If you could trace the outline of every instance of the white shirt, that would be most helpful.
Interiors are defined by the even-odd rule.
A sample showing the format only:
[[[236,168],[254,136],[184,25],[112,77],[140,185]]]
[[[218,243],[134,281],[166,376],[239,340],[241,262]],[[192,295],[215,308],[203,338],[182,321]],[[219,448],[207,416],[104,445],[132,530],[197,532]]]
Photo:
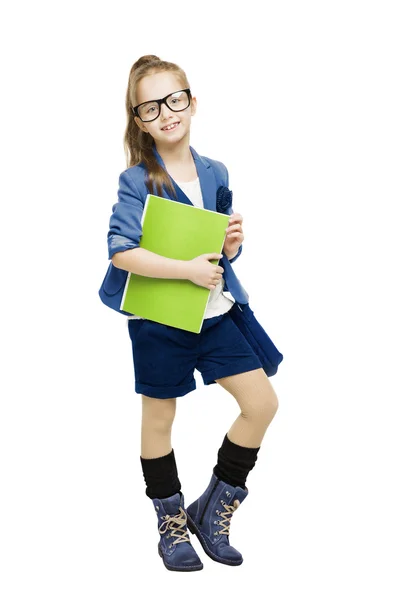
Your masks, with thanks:
[[[210,291],[207,307],[204,315],[204,319],[214,317],[228,312],[234,303],[231,299],[227,297],[223,291],[224,283],[223,277],[216,285],[215,289]],[[182,182],[176,181],[177,185],[179,186],[194,205],[199,207],[204,208],[199,177],[194,180],[189,182]],[[128,319],[138,319],[142,317],[134,316],[128,316]]]

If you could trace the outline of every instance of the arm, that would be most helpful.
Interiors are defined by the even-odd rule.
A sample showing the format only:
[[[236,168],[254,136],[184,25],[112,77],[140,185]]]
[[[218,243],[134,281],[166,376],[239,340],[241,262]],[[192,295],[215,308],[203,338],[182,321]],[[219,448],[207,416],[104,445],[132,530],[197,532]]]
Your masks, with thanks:
[[[232,256],[226,255],[230,263],[233,263],[239,257],[242,252],[242,246],[241,244],[236,254]]]
[[[226,189],[229,190],[229,175],[227,167],[222,163],[218,163],[218,168],[221,167],[223,171],[223,175],[222,176],[224,180],[224,184]],[[229,253],[225,252],[225,254],[231,264],[238,259],[242,252],[242,243],[238,249],[235,253]],[[225,214],[232,215],[234,212],[232,204],[232,192],[228,191],[226,200],[227,202],[227,208]]]
[[[116,268],[147,277],[173,279],[185,279],[209,289],[214,289],[216,281],[220,278],[223,268],[208,261],[222,258],[220,254],[204,254],[189,261],[170,259],[140,247],[140,241],[142,234],[142,227],[141,223],[144,207],[144,203],[141,198],[145,192],[145,187],[138,188],[138,179],[134,180],[126,171],[120,175],[119,181],[118,202],[113,206],[108,235],[108,257]]]
[[[109,230],[107,235],[108,251],[108,259],[112,260],[113,257],[116,253],[139,247],[140,240],[142,233],[142,227],[141,223],[144,207],[144,202],[142,199],[142,191],[138,191],[135,183],[127,172],[122,172],[119,177],[118,201],[112,206],[112,213],[109,223]]]
[[[141,222],[144,208],[144,204],[141,198],[141,193],[128,173],[122,172],[119,179],[118,201],[112,208],[112,214],[110,219],[108,236],[108,257],[117,268],[137,274],[149,277],[162,278],[174,278],[183,279],[187,278],[187,261],[169,259],[140,247],[140,240],[142,233],[142,227]]]
[[[236,260],[238,259],[242,252],[242,244],[241,244],[238,249],[236,253],[231,255],[227,254],[226,255],[230,263],[232,263]],[[234,212],[232,207],[230,207],[228,211],[229,216],[230,215]]]
[[[112,258],[112,262],[115,267],[143,276],[157,278],[180,279],[189,279],[189,269],[187,261],[167,258],[140,247],[139,247],[115,253]]]

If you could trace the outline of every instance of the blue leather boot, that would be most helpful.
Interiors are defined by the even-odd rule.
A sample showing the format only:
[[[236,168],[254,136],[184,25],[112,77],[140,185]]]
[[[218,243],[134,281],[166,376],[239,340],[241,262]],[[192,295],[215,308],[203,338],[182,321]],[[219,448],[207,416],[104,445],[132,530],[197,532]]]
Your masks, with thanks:
[[[153,499],[158,519],[158,528],[160,535],[158,550],[166,568],[173,571],[194,571],[203,569],[203,565],[199,557],[191,544],[187,527],[187,520],[186,513],[184,509],[184,499],[183,494],[177,493],[170,497],[162,499]]]
[[[228,565],[235,566],[239,565],[243,562],[243,558],[239,551],[232,547],[229,542],[230,524],[233,513],[248,495],[248,488],[234,487],[220,480],[213,474],[210,482],[204,493],[194,502],[186,508],[188,529],[197,536],[206,554],[215,561]]]

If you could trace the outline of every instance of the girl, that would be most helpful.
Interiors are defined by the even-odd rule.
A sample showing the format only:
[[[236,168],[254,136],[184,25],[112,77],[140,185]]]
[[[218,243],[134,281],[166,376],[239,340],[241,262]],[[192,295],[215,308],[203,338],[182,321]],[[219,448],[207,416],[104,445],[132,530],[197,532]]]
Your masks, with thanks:
[[[128,154],[128,168],[120,175],[118,201],[113,207],[108,236],[110,266],[100,290],[102,301],[121,312],[119,304],[128,271],[149,277],[186,279],[211,291],[201,332],[196,334],[128,314],[128,328],[132,346],[135,376],[135,389],[142,397],[141,462],[147,496],[154,502],[160,535],[159,552],[167,569],[178,571],[200,570],[204,567],[190,542],[189,531],[196,534],[206,554],[215,561],[232,566],[242,564],[242,554],[228,543],[232,515],[247,495],[246,478],[255,464],[262,439],[278,408],[277,397],[259,360],[228,313],[234,302],[223,293],[228,287],[237,301],[243,291],[230,265],[240,255],[244,237],[242,227],[243,218],[228,206],[230,218],[222,254],[205,254],[188,261],[168,259],[140,247],[141,218],[147,192],[216,211],[216,191],[228,187],[228,175],[223,163],[199,156],[189,144],[191,119],[196,111],[196,98],[191,94],[189,83],[183,70],[175,64],[150,55],[141,57],[131,68],[126,97],[127,123],[124,143]],[[199,370],[206,385],[218,383],[237,400],[241,412],[223,439],[209,483],[203,494],[185,508],[171,438],[177,399],[196,388],[193,372]],[[225,268],[209,261],[222,258]]]

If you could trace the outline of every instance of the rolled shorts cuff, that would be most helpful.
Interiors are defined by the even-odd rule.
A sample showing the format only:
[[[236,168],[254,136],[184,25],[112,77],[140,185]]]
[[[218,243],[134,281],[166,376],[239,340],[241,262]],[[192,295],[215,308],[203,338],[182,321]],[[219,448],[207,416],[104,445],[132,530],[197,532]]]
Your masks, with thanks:
[[[136,383],[135,388],[135,392],[141,394],[151,397],[155,398],[162,399],[174,398],[183,396],[197,388],[196,387],[196,381],[194,380],[187,385],[179,386],[165,387],[167,386],[159,387],[151,386],[147,384]]]
[[[203,381],[205,385],[209,385],[216,382],[215,380],[220,378],[238,374],[260,368],[262,368],[262,365],[259,359],[255,355],[253,358],[249,358],[244,361],[233,363],[219,367],[210,371],[207,371],[201,374]]]

